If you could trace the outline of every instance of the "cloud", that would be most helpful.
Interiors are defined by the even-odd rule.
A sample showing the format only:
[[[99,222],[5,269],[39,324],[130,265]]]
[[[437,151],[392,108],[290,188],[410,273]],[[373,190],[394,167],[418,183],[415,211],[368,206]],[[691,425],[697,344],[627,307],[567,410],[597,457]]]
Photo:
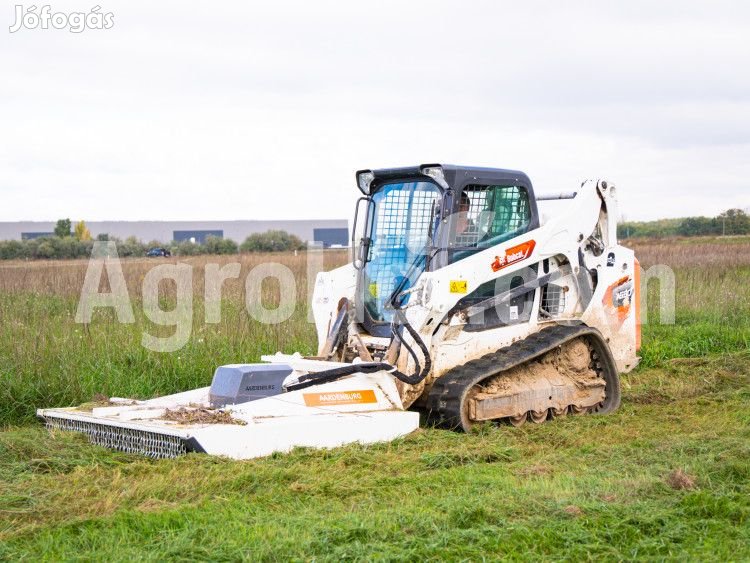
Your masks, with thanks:
[[[572,189],[584,178],[602,175],[620,186],[621,209],[630,219],[716,213],[728,207],[750,205],[748,193],[750,134],[750,74],[744,71],[750,58],[750,9],[740,2],[608,3],[384,2],[363,4],[330,2],[224,3],[133,2],[101,6],[116,15],[114,29],[76,34],[51,29],[0,33],[0,195],[0,220],[49,219],[72,215],[92,219],[190,219],[350,217],[357,194],[352,175],[356,169],[437,161],[524,169],[543,191]],[[53,4],[54,10],[88,11],[92,6],[78,1]],[[0,12],[0,24],[12,24],[11,5]]]

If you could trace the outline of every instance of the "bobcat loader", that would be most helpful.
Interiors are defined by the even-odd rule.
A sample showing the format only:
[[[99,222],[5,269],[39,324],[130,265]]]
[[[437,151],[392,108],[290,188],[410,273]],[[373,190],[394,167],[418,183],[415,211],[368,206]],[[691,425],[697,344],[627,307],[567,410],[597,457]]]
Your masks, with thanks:
[[[93,408],[39,409],[38,414],[50,428],[83,432],[96,444],[155,457],[171,457],[193,451],[243,459],[287,451],[295,447],[333,447],[351,442],[370,443],[401,437],[418,428],[421,412],[427,423],[461,431],[483,422],[538,423],[561,416],[612,412],[620,403],[619,373],[634,369],[639,359],[639,267],[632,251],[618,244],[616,233],[617,201],[615,187],[604,181],[585,181],[576,192],[537,196],[528,177],[519,171],[430,164],[415,167],[357,171],[356,180],[362,195],[356,204],[351,264],[317,276],[312,303],[319,345],[317,357],[278,354],[261,357],[264,363],[220,366],[209,387],[144,401],[117,399]]]

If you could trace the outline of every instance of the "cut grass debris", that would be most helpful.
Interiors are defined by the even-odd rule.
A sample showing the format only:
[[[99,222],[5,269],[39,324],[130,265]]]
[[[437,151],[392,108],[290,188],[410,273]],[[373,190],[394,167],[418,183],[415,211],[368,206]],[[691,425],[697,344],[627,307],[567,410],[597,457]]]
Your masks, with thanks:
[[[469,435],[428,428],[391,443],[322,450],[301,449],[263,459],[241,462],[193,454],[174,460],[154,461],[90,446],[83,436],[47,432],[39,426],[25,426],[0,433],[0,559],[109,559],[113,560],[216,559],[529,559],[750,559],[750,378],[747,354],[719,358],[672,362],[668,369],[641,370],[627,378],[622,408],[612,415],[573,417],[520,428],[485,425]],[[670,400],[662,402],[630,401],[657,391]],[[728,370],[740,368],[734,377],[725,377]]]
[[[166,409],[164,414],[161,419],[183,424],[216,424],[247,425],[245,421],[233,418],[230,412],[203,408],[187,408],[183,407],[175,410]]]

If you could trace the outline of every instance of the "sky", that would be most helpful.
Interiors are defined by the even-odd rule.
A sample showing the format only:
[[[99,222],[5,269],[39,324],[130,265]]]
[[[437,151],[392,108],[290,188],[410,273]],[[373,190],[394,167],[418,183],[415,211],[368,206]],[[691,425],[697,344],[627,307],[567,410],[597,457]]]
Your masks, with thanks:
[[[26,12],[34,3],[4,0],[0,5],[0,221],[73,219],[96,220],[189,220],[351,218],[358,194],[354,179],[355,170],[435,162],[519,169],[529,174],[537,192],[572,191],[586,178],[604,178],[618,187],[622,216],[629,220],[714,214],[731,207],[750,208],[750,4],[743,2],[534,2],[475,1],[385,2],[199,2],[83,1],[49,2],[51,13],[89,12],[97,5],[114,19],[110,29],[12,29],[18,4]]]

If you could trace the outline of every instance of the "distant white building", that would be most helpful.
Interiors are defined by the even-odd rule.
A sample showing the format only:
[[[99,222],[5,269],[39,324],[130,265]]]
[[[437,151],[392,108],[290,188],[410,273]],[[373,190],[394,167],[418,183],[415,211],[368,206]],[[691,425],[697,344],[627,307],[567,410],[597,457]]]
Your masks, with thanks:
[[[349,245],[348,220],[284,220],[262,221],[242,220],[235,221],[87,221],[86,225],[94,238],[102,234],[123,239],[133,236],[144,242],[157,241],[165,243],[172,241],[192,241],[202,244],[209,235],[231,239],[241,244],[247,236],[272,230],[282,230],[295,235],[306,242],[318,242],[327,247]],[[53,235],[56,222],[43,222],[23,221],[21,222],[0,222],[0,240],[23,240]]]

